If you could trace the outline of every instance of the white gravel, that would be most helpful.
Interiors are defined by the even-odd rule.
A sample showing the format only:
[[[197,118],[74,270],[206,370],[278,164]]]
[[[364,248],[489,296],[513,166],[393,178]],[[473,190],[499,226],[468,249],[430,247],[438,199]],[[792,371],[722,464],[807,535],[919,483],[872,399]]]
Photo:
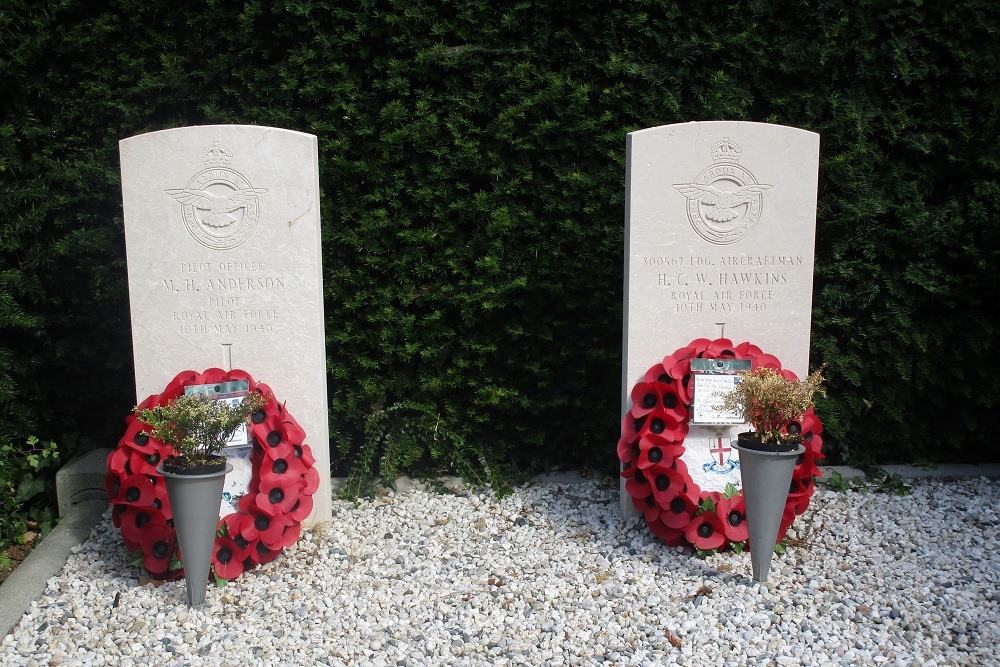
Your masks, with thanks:
[[[980,479],[956,482],[914,482],[915,494],[904,497],[818,490],[808,511],[795,523],[793,546],[773,561],[767,587],[752,583],[749,555],[722,554],[703,560],[686,550],[662,546],[637,518],[624,523],[618,516],[617,491],[593,484],[528,484],[500,502],[489,494],[445,495],[415,489],[354,504],[335,500],[333,524],[307,533],[281,558],[219,589],[210,588],[206,607],[191,610],[184,603],[184,582],[144,587],[107,515],[0,646],[0,665],[158,665],[595,665],[999,665],[1000,628],[999,483]]]

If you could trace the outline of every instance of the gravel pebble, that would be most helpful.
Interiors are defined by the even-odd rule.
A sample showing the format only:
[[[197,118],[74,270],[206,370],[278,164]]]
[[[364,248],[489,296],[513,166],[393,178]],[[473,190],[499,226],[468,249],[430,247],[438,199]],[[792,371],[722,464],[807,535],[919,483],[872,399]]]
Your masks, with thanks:
[[[749,554],[720,554],[702,560],[686,549],[663,546],[637,517],[624,521],[618,515],[618,492],[590,482],[578,484],[526,484],[500,501],[486,492],[443,495],[416,486],[356,503],[334,500],[334,520],[308,532],[280,558],[218,589],[210,586],[203,608],[186,608],[183,581],[144,586],[107,514],[0,645],[0,665],[189,666],[350,665],[691,665],[998,665],[994,648],[1000,641],[1000,546],[997,535],[999,482],[980,479],[963,481],[915,481],[911,497],[817,490],[809,509],[794,525],[798,539],[773,559],[767,585],[752,582]]]

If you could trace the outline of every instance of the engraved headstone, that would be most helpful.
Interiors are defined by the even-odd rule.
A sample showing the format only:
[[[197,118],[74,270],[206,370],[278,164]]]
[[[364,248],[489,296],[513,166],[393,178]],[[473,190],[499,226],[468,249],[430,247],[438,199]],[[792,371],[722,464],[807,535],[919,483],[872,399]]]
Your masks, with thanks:
[[[242,369],[270,387],[305,430],[321,480],[307,526],[330,518],[331,504],[326,369],[321,256],[317,137],[284,129],[252,126],[196,126],[159,131],[128,138],[120,142],[121,167],[137,400],[161,391],[180,370]]]
[[[780,360],[783,366],[804,377],[808,369],[819,147],[819,135],[797,128],[749,122],[694,122],[650,128],[628,134],[626,153],[626,211],[622,415],[630,408],[629,391],[650,367],[696,338],[727,338],[736,343],[749,341]],[[693,478],[703,489],[723,491],[727,482],[739,487],[738,455],[732,445],[743,426],[692,426],[686,439],[684,459]],[[622,484],[622,510],[626,515],[635,512]]]

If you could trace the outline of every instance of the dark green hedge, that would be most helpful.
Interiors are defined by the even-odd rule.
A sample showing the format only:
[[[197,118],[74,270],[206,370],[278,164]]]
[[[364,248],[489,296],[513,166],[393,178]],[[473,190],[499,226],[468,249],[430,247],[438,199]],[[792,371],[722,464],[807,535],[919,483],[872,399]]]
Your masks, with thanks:
[[[995,390],[998,172],[1000,46],[993,0],[808,2],[446,2],[215,1],[194,4],[162,1],[5,0],[0,18],[0,438],[36,434],[59,441],[65,451],[114,444],[133,397],[117,141],[145,131],[203,123],[265,124],[312,132],[320,137],[331,424],[349,458],[363,440],[364,421],[384,408],[413,402],[454,435],[520,465],[613,466],[619,407],[625,133],[636,129],[687,120],[755,120],[799,126],[822,134],[813,360],[829,363],[830,396],[821,407],[832,455],[856,459],[975,459],[992,456],[985,436],[998,398]]]

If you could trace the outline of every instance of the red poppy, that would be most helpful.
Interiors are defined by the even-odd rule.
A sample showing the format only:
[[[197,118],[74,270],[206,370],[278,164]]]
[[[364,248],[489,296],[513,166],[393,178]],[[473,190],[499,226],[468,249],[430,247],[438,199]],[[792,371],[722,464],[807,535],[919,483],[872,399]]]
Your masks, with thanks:
[[[674,380],[672,386],[681,400],[686,405],[691,405],[692,397],[689,389],[690,385],[690,359],[682,359],[668,369],[668,373]]]
[[[752,357],[752,370],[756,370],[759,368],[769,368],[776,371],[781,371],[781,366],[779,360],[773,355],[762,353],[762,354]]]
[[[289,525],[285,525],[283,530],[275,541],[270,541],[262,535],[261,541],[269,548],[273,550],[278,551],[294,544],[297,540],[301,531],[301,526],[297,521]]]
[[[271,474],[266,476],[262,475],[260,482],[260,489],[256,496],[255,501],[256,506],[271,516],[278,516],[290,510],[298,498],[300,493],[299,481],[294,478]]]
[[[677,529],[685,527],[691,520],[698,508],[687,493],[683,493],[674,497],[659,517],[662,522],[668,527]]]
[[[227,537],[218,537],[215,542],[212,558],[212,566],[215,573],[218,577],[228,580],[234,579],[244,572],[243,562],[246,557],[245,551],[237,546],[234,540]]]
[[[274,542],[285,527],[280,519],[272,516],[254,507],[241,519],[239,533],[248,542],[258,541],[262,536],[266,536],[268,541]]]
[[[159,450],[152,453],[147,453],[143,451],[132,450],[129,456],[129,466],[132,471],[138,474],[154,476],[159,474],[156,470],[156,466],[162,461],[161,457],[168,458],[174,455],[173,448],[164,447]],[[131,450],[131,447],[127,446],[123,450]]]
[[[629,468],[621,472],[621,476],[626,479],[626,491],[634,498],[645,498],[652,494],[652,487],[648,478],[643,470],[635,466]]]
[[[763,351],[759,347],[748,342],[744,342],[736,346],[734,350],[738,358],[750,358],[762,355]]]
[[[120,529],[122,525],[122,519],[128,506],[123,505],[114,505],[112,509],[112,522],[115,527]]]
[[[685,483],[683,477],[676,469],[666,468],[651,468],[645,471],[651,485],[651,491],[657,504],[662,508],[669,507],[675,497],[683,493]]]
[[[127,429],[119,444],[127,445],[133,449],[148,454],[153,454],[162,443],[159,441],[150,437],[147,432],[152,428],[144,423],[133,417],[128,425]]]
[[[311,496],[317,491],[320,483],[320,479],[318,471],[313,466],[305,469],[304,473],[299,481],[300,491],[303,495]]]
[[[678,546],[684,543],[685,538],[684,531],[680,529],[669,527],[657,520],[649,523],[651,531],[669,546]]]
[[[153,481],[146,474],[133,474],[122,479],[118,488],[118,493],[110,498],[110,502],[138,506],[147,506],[151,505],[156,496]]]
[[[285,458],[293,455],[292,443],[287,436],[288,425],[279,415],[269,413],[263,422],[251,424],[251,431],[254,438],[261,446],[265,455],[271,459]]]
[[[274,460],[264,458],[260,463],[260,467],[255,473],[255,477],[262,481],[267,478],[272,477],[280,477],[289,478],[298,481],[306,471],[305,465],[298,459],[293,456],[286,458],[281,458]]]
[[[645,373],[643,381],[646,382],[660,382],[669,384],[672,380],[667,373],[663,363],[661,363],[653,366]]]
[[[712,341],[710,341],[705,351],[704,356],[708,358],[732,358],[736,357],[736,353],[732,341],[724,338],[722,338]]]
[[[314,503],[311,495],[300,495],[300,496],[289,512],[288,516],[292,519],[300,522],[306,519],[311,514]]]
[[[148,524],[166,524],[166,519],[161,511],[148,507],[126,506],[126,510],[122,513],[121,522],[121,528],[123,537],[135,544],[139,543],[141,530]]]
[[[117,473],[109,471],[105,476],[104,480],[104,484],[106,492],[110,501],[118,496],[120,490],[123,477]]]
[[[312,468],[315,464],[315,459],[310,447],[304,443],[302,444],[293,446],[294,453],[295,457],[300,459],[307,468]]]
[[[716,504],[718,515],[723,518],[724,530],[727,539],[733,542],[745,542],[748,538],[748,530],[746,518],[745,499],[742,494],[729,499],[723,498]]]
[[[639,452],[639,446],[636,436],[622,435],[618,442],[617,449],[618,458],[622,463],[631,464],[638,458]]]
[[[642,469],[657,465],[668,467],[683,451],[683,447],[675,446],[673,442],[661,435],[649,433],[639,440],[639,455],[637,461],[638,467]]]
[[[133,472],[129,467],[129,455],[130,453],[126,447],[119,447],[112,451],[107,457],[106,464],[110,472],[120,476],[125,476]]]
[[[259,563],[263,564],[271,561],[277,558],[282,551],[278,549],[270,549],[262,539],[253,544],[252,559]]]
[[[639,512],[643,513],[647,523],[651,523],[655,521],[659,520],[664,511],[656,502],[654,496],[651,494],[643,498],[633,497],[633,505]]]
[[[722,519],[714,512],[704,512],[689,522],[685,528],[685,535],[688,541],[701,550],[717,549],[725,543],[725,530]]]
[[[151,573],[158,574],[167,572],[170,568],[171,559],[176,542],[176,533],[174,528],[169,527],[164,523],[151,523],[145,525],[139,533],[139,542],[143,555],[143,566]]]

